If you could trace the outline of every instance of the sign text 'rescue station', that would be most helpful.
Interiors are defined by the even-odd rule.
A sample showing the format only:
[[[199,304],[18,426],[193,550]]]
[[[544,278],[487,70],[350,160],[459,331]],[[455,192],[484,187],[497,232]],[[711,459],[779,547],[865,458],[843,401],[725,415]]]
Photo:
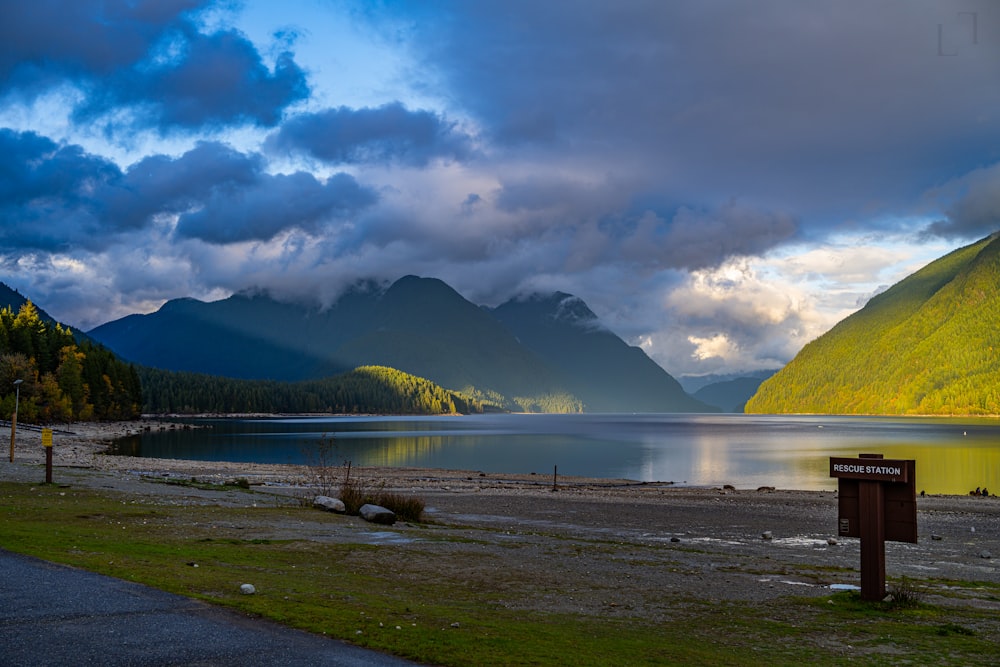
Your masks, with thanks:
[[[830,458],[830,477],[877,481],[885,481],[903,483],[909,482],[908,475],[909,467],[906,461],[898,460],[841,458]]]

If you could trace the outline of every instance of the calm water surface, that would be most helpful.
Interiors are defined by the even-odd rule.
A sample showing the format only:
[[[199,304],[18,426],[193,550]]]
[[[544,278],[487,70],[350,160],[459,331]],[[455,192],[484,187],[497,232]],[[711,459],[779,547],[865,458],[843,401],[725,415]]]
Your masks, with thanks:
[[[829,478],[828,457],[880,452],[887,458],[916,460],[917,489],[932,493],[964,494],[979,486],[1000,492],[1000,421],[983,419],[818,417],[734,415],[591,414],[587,415],[478,415],[458,417],[299,417],[295,418],[188,420],[209,428],[154,432],[123,439],[114,446],[115,453],[138,456],[265,463],[310,463],[324,444],[332,446],[336,463],[348,460],[362,466],[428,467],[493,472],[532,472],[550,476],[555,466],[562,475],[672,482],[693,486],[732,484],[738,488],[776,487],[810,490],[836,489],[836,480]]]

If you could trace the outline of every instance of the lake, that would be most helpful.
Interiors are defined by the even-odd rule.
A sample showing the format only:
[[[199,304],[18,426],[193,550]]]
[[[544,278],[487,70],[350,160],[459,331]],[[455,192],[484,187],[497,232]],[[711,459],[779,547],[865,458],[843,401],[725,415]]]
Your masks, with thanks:
[[[808,490],[835,490],[838,481],[829,477],[830,456],[856,457],[860,453],[879,453],[890,459],[916,459],[917,492],[961,494],[980,486],[1000,493],[1000,420],[982,419],[804,416],[629,414],[541,415],[486,415],[417,417],[360,416],[182,420],[205,428],[151,432],[117,441],[112,452],[131,456],[268,463],[315,463],[320,449],[332,452],[333,464],[348,461],[363,466],[424,467],[492,472],[552,474],[556,466],[560,475],[657,481],[693,486],[775,487]]]

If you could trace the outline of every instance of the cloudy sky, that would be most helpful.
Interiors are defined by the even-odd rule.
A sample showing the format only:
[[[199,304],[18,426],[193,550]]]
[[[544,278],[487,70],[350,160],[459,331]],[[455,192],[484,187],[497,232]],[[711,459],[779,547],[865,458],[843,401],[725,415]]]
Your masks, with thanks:
[[[673,375],[775,368],[875,293],[956,247],[996,232],[1000,218],[1000,6],[989,0],[690,1],[636,0],[379,0],[34,0],[0,3],[0,278],[63,321],[85,329],[184,295],[212,301],[248,288],[266,288],[279,298],[329,303],[347,283],[369,276],[388,281],[409,273],[442,278],[475,303],[494,305],[523,292],[561,290],[581,296],[617,334],[642,347]]]

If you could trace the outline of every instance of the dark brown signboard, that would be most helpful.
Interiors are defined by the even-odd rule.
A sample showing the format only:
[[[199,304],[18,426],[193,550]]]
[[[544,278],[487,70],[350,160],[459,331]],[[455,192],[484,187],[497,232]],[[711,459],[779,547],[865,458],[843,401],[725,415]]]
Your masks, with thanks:
[[[861,559],[862,599],[879,600],[885,596],[885,563],[884,540],[917,543],[917,533],[915,479],[915,460],[887,460],[876,454],[863,454],[857,459],[830,457],[830,476],[838,478],[838,535],[861,538]]]
[[[885,484],[882,489],[883,501],[882,519],[884,523],[884,540],[891,541],[917,543],[916,500],[913,485],[908,484]],[[858,480],[841,478],[838,484],[838,535],[846,537],[860,537],[860,493]]]

